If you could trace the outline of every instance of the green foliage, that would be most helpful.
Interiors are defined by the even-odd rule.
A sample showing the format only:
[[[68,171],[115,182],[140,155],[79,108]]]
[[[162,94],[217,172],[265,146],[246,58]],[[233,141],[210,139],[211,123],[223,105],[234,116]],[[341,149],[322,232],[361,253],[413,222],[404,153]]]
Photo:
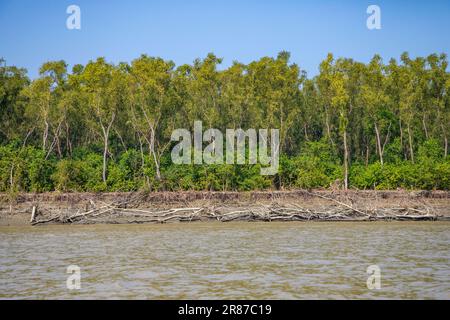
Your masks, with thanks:
[[[403,148],[399,137],[398,137],[394,139],[394,141],[386,146],[384,154],[385,161],[386,161],[390,163],[397,163],[402,161],[404,157],[403,150]]]
[[[331,184],[342,176],[342,170],[339,159],[335,156],[329,143],[324,140],[321,140],[316,142],[306,142],[303,147],[301,155],[296,157],[291,158],[283,157],[281,160],[281,172],[282,182],[285,187],[291,187],[311,189],[312,188],[323,188],[330,187]]]
[[[382,165],[378,162],[367,166],[361,165],[353,165],[351,173],[351,186],[360,189],[377,189],[381,190],[401,188],[406,189],[414,189],[433,190],[437,189],[448,190],[450,186],[450,162],[434,162],[415,164],[406,161],[396,164],[388,164]]]
[[[92,153],[88,153],[79,158],[67,159],[60,160],[52,177],[54,181],[56,190],[61,191],[91,191],[95,192],[102,191],[107,191],[107,187],[102,180],[102,158],[100,155]]]
[[[424,141],[424,143],[419,147],[418,152],[418,160],[422,162],[437,161],[441,160],[442,159],[442,155],[444,151],[438,140],[434,139],[431,139]]]
[[[234,165],[222,164],[220,165],[210,165],[206,166],[196,165],[172,165],[164,171],[164,185],[169,190],[199,190],[222,191],[232,190],[235,191],[261,190],[267,189],[272,186],[272,178],[260,175],[260,165]]]
[[[45,160],[45,155],[42,151],[30,146],[26,147],[18,147],[11,144],[6,146],[0,146],[0,191],[24,191],[41,192],[53,190],[54,186],[51,177],[54,167],[54,160]]]
[[[121,155],[117,163],[114,162],[110,163],[108,173],[109,171],[107,182],[109,191],[135,191],[142,187],[142,181],[143,173],[141,164],[142,162],[142,158],[139,152],[135,150],[128,150]]]
[[[29,168],[30,190],[33,192],[40,192],[51,191],[54,189],[54,185],[53,181],[51,177],[55,167],[55,163],[54,159],[46,160],[44,153],[40,150],[34,150],[34,156],[28,161]]]
[[[82,178],[80,165],[78,161],[73,160],[69,159],[64,159],[59,161],[57,165],[56,170],[52,176],[54,181],[56,190],[65,192],[70,191],[83,191],[84,182]]]
[[[448,141],[450,134],[450,79],[446,54],[432,54],[426,57],[410,58],[406,52],[398,60],[392,59],[386,65],[378,54],[368,64],[328,54],[321,64],[317,76],[309,79],[297,64],[289,62],[290,53],[282,51],[275,57],[264,57],[246,64],[235,61],[229,68],[221,68],[222,59],[211,53],[204,58],[176,67],[174,63],[160,58],[143,55],[129,63],[112,64],[101,58],[74,67],[70,73],[64,61],[48,61],[43,64],[37,78],[30,81],[24,69],[8,65],[0,58],[0,191],[15,194],[22,192],[71,191],[200,190],[259,190],[277,188],[324,188],[340,186],[363,189],[449,189],[449,170]],[[196,120],[203,122],[203,129],[216,128],[225,133],[225,129],[280,129],[280,169],[275,176],[261,176],[260,165],[193,165],[174,165],[170,158],[171,134],[174,129],[185,128],[191,132]]]

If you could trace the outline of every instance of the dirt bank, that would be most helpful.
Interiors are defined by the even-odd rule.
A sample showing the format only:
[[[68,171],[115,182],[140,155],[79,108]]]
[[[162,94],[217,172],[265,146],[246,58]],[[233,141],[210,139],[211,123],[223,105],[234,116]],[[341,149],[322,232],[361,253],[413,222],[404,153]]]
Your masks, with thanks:
[[[19,194],[13,199],[7,194],[0,194],[0,225],[31,225],[31,214],[34,206],[36,213],[32,222],[59,223],[139,223],[212,220],[229,221],[234,219],[271,221],[276,220],[376,220],[381,219],[406,220],[412,217],[429,220],[450,219],[450,191],[352,191],[297,190],[291,191],[257,192],[162,192],[140,193],[47,193],[35,194],[31,193]]]

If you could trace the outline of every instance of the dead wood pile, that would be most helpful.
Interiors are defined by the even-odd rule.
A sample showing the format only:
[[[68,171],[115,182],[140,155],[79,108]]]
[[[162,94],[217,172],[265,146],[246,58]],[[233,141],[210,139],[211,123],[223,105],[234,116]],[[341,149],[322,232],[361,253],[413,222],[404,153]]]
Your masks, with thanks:
[[[223,205],[219,206],[213,205],[206,205],[195,207],[180,207],[163,209],[159,208],[149,209],[140,207],[146,194],[142,193],[131,194],[126,200],[109,203],[96,203],[91,199],[89,209],[85,211],[67,212],[61,212],[50,214],[41,213],[37,214],[34,207],[31,221],[32,225],[54,223],[91,224],[98,223],[158,223],[204,221],[219,221],[223,222],[236,221],[358,221],[393,220],[403,221],[410,220],[437,220],[439,217],[432,208],[424,204],[422,206],[378,208],[364,209],[354,207],[351,201],[342,201],[311,192],[312,196],[319,197],[330,201],[332,205],[323,206],[313,209],[301,207],[297,204],[291,203],[282,205],[275,200],[268,204],[257,203],[240,207]]]

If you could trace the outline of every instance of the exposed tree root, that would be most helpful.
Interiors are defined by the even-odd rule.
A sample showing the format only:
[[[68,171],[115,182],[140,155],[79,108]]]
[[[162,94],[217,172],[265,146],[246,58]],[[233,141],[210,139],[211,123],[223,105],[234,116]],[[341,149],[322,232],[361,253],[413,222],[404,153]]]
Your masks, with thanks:
[[[183,207],[164,209],[143,209],[137,206],[142,205],[142,200],[145,195],[140,193],[132,194],[124,201],[98,205],[91,199],[90,208],[83,212],[78,211],[74,213],[59,213],[48,216],[43,215],[41,219],[34,218],[31,225],[54,223],[91,224],[98,223],[159,223],[205,221],[219,221],[223,222],[236,221],[359,221],[391,220],[404,221],[429,220],[437,220],[441,217],[436,214],[432,208],[424,204],[419,207],[364,208],[356,208],[352,205],[335,199],[311,192],[310,194],[333,202],[333,205],[318,207],[314,209],[304,208],[296,204],[281,205],[274,201],[269,205],[265,204],[255,204],[251,206],[235,207],[206,205],[199,207]]]

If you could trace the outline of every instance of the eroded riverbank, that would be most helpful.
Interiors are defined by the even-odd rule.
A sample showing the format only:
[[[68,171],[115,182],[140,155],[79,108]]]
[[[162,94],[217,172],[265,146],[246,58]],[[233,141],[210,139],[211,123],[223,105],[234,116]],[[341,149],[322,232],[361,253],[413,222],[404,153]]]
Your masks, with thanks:
[[[399,220],[447,220],[450,216],[450,191],[350,191],[298,190],[296,191],[250,192],[166,192],[136,193],[61,193],[21,194],[12,199],[6,194],[0,194],[0,225],[23,225],[47,223],[76,223],[87,224],[110,223],[154,223],[208,221],[232,221],[236,220],[253,221],[302,221],[307,220],[346,221]],[[35,215],[31,216],[34,208]]]

